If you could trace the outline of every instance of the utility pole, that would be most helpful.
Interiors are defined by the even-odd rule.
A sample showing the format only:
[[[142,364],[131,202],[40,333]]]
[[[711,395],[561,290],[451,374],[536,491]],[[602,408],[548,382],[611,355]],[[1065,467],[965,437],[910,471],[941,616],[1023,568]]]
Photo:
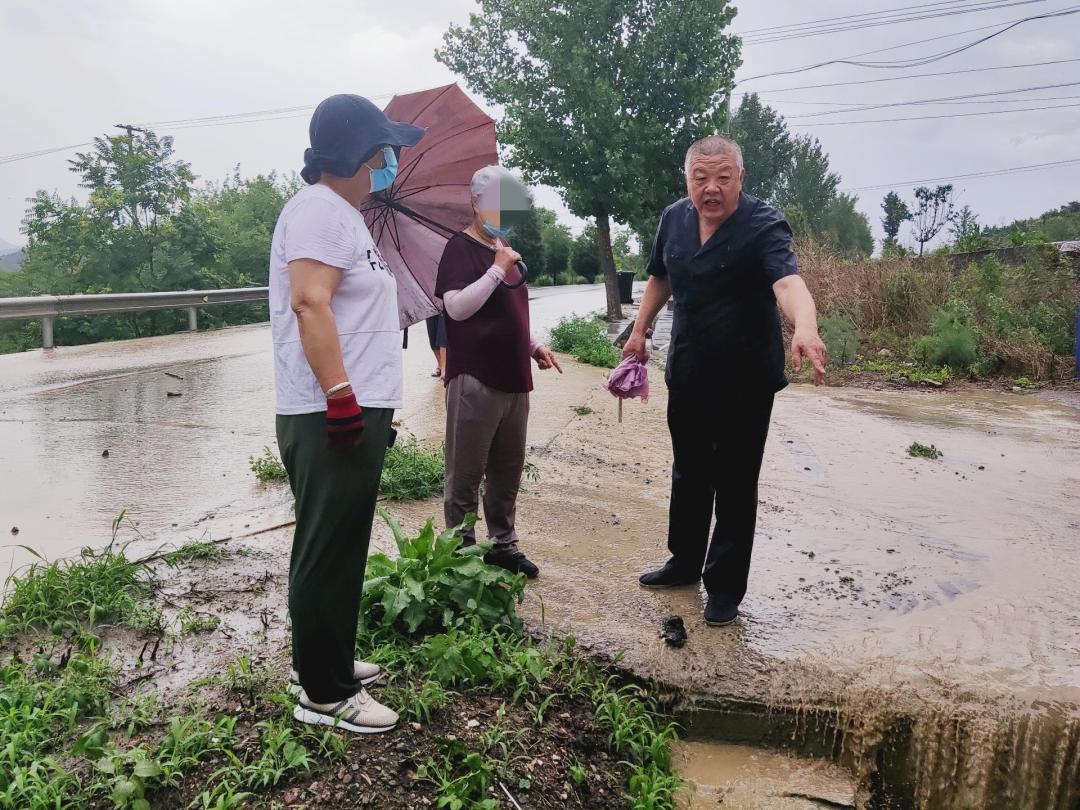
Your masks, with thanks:
[[[145,134],[147,130],[133,125],[122,125],[118,124],[113,127],[120,129],[126,130],[130,141],[133,140],[134,134],[132,133],[137,132]]]

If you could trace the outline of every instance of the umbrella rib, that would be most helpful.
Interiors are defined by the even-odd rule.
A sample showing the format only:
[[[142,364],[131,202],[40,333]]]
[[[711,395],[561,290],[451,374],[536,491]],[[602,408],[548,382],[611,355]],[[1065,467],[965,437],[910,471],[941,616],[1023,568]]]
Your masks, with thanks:
[[[451,83],[451,84],[444,86],[441,90],[432,100],[413,116],[411,123],[415,124],[415,123],[423,114],[427,112],[430,107],[438,101],[456,85],[455,83]]]
[[[441,139],[426,146],[424,154],[428,153],[438,146],[453,138],[466,134],[493,124],[490,118],[488,121],[483,123],[471,126],[467,128],[451,132],[442,137]]]

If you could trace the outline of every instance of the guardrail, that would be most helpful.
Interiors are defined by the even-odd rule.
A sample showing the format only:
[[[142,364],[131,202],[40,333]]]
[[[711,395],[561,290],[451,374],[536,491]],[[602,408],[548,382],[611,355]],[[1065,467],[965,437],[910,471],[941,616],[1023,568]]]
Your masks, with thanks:
[[[53,326],[55,318],[74,315],[94,315],[174,309],[187,309],[189,314],[189,331],[198,331],[198,307],[268,301],[268,287],[236,288],[237,289],[86,295],[53,296],[49,295],[7,298],[0,298],[0,320],[27,320],[40,318],[42,322],[42,346],[46,349],[54,348]]]

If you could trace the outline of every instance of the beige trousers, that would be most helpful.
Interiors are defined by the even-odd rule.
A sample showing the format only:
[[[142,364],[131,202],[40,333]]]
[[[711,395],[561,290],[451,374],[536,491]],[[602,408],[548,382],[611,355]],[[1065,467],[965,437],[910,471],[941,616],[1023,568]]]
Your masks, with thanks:
[[[515,544],[518,538],[515,528],[516,501],[525,460],[529,397],[527,393],[505,393],[491,388],[471,376],[462,374],[449,381],[446,393],[447,418],[446,431],[446,477],[444,509],[447,526],[458,526],[468,513],[478,513],[479,487],[484,484],[483,502],[487,536],[500,545]],[[464,532],[467,542],[475,542],[475,530],[468,529]]]

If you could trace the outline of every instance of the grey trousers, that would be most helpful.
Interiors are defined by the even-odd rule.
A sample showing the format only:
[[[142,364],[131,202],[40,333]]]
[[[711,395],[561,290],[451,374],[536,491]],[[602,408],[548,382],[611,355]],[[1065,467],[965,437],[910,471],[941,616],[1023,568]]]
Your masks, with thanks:
[[[446,432],[446,480],[444,502],[445,519],[448,527],[460,525],[467,514],[478,512],[478,490],[484,481],[484,514],[488,537],[501,545],[515,544],[518,538],[515,528],[516,501],[525,460],[529,397],[527,393],[505,393],[491,388],[470,375],[455,376],[448,384],[446,394],[447,417]],[[464,531],[466,542],[475,542],[475,530]]]

